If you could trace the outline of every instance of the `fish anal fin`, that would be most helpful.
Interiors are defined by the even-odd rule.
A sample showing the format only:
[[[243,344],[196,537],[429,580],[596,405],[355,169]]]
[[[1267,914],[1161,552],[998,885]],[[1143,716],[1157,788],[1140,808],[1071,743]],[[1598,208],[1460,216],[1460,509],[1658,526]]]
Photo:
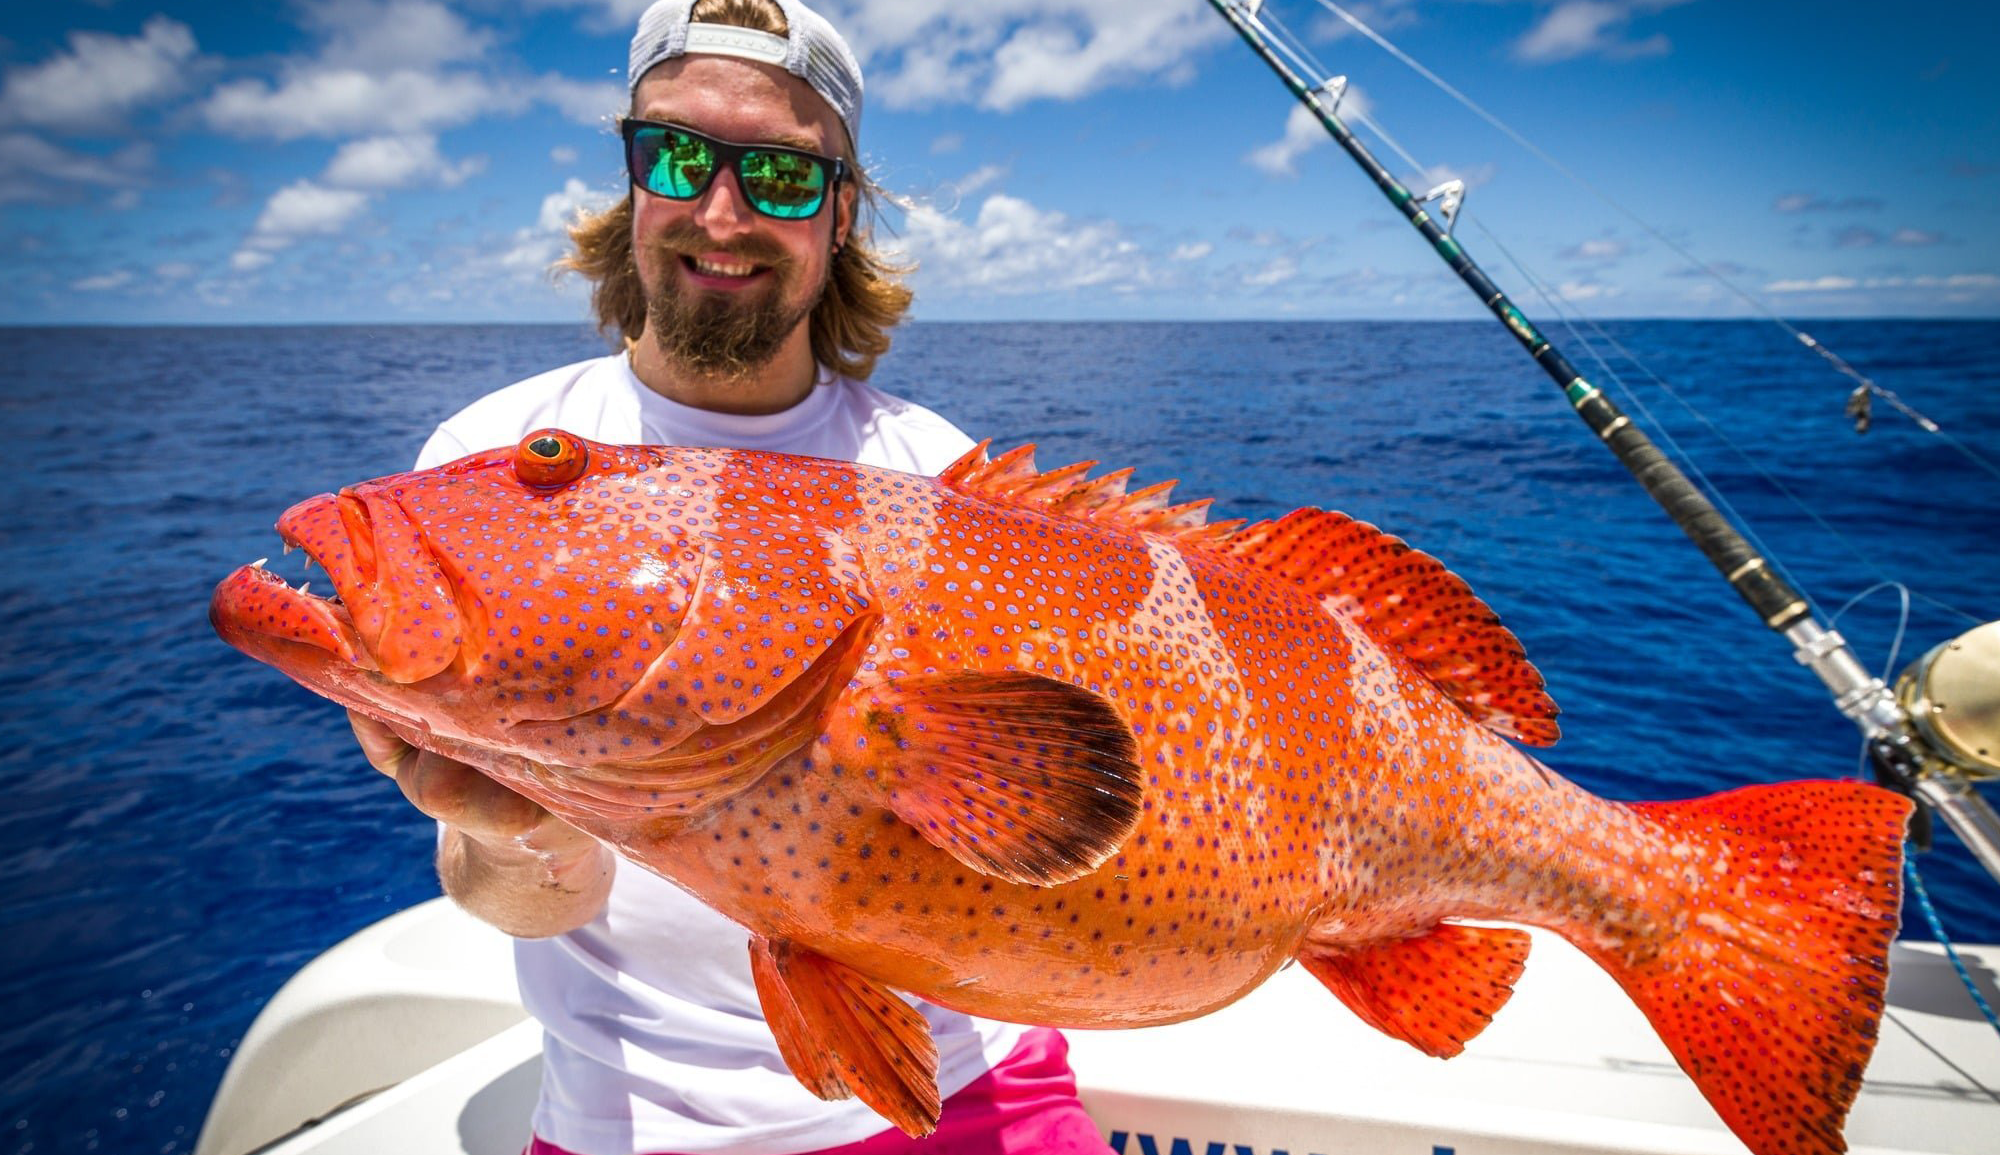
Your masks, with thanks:
[[[1105,698],[1069,683],[1024,672],[956,672],[900,678],[860,689],[838,706],[820,752],[841,774],[861,776],[883,804],[929,841],[979,872],[1026,885],[1048,886],[1074,880],[1094,870],[1117,851],[1139,822],[1145,785],[1133,732]]]
[[[1442,563],[1373,526],[1336,512],[1302,508],[1278,520],[1245,527],[1211,548],[1304,588],[1329,612],[1355,624],[1375,642],[1405,658],[1482,726],[1531,746],[1551,745],[1558,737],[1557,708],[1517,638],[1501,624],[1497,615]]]
[[[891,989],[838,962],[786,940],[751,937],[751,971],[762,1008],[787,1066],[807,1089],[823,1100],[856,1097],[909,1136],[920,1138],[936,1130],[942,1107],[937,1081],[939,1055],[926,1018]]]
[[[1598,935],[1581,935],[1577,943],[1631,995],[1669,1050],[1727,1124],[1758,1155],[1831,1155],[1845,1149],[1841,1126],[1859,1091],[1885,1008],[1888,951],[1899,926],[1902,852],[1910,801],[1900,795],[1855,781],[1820,781],[1759,785],[1686,802],[1633,804],[1631,808],[1692,852],[1687,861],[1717,864],[1688,874],[1690,918],[1677,935],[1652,949],[1621,951]]]
[[[1316,946],[1311,939],[1297,957],[1303,966],[1366,1023],[1435,1057],[1446,1058],[1460,1054],[1466,1042],[1480,1033],[1509,998],[1525,964],[1531,941],[1526,933],[1517,929],[1441,924],[1423,935],[1343,950]]]

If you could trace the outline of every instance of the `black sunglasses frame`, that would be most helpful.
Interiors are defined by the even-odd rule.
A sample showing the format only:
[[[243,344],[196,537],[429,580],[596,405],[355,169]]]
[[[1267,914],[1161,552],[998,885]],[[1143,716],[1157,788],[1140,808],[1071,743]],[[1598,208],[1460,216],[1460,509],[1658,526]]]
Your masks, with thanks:
[[[776,220],[793,221],[814,219],[833,198],[849,174],[845,160],[783,145],[742,143],[723,140],[676,123],[628,117],[622,119],[621,125],[628,179],[633,188],[663,199],[685,202],[699,199],[713,184],[716,174],[726,168],[734,173],[746,203],[759,214]],[[747,191],[741,165],[744,156],[753,152],[803,157],[820,165],[829,175],[818,205],[809,213],[797,216],[786,216],[764,210]],[[690,196],[682,198],[659,192],[648,185],[641,174],[636,145],[638,133],[645,129],[656,129],[685,135],[705,143],[715,155],[716,166],[705,183]]]

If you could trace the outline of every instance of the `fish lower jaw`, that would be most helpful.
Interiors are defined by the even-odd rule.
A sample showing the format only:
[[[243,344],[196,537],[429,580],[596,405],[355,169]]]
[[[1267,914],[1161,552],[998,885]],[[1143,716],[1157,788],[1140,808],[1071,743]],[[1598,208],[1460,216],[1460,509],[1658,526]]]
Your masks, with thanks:
[[[266,558],[236,569],[218,585],[211,599],[210,618],[219,634],[231,644],[268,663],[288,669],[290,664],[278,659],[287,648],[320,651],[350,668],[372,672],[379,667],[363,641],[348,609],[337,596],[329,598],[311,594],[308,581],[295,588],[265,567]]]

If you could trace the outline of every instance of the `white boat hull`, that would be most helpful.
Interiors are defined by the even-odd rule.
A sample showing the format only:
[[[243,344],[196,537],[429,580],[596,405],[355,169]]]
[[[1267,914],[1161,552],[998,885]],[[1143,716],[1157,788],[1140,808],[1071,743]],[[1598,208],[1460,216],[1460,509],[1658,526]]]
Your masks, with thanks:
[[[1611,978],[1554,935],[1537,932],[1532,958],[1511,1002],[1460,1058],[1438,1061],[1364,1026],[1298,967],[1289,969],[1223,1012],[1171,1027],[1069,1034],[1084,1106],[1123,1155],[1525,1155],[1551,1152],[1632,1155],[1736,1155],[1743,1151]],[[540,1078],[540,1031],[515,1001],[509,941],[439,898],[394,916],[330,950],[279,992],[247,1035],[215,1100],[196,1155],[380,1155],[520,1155]],[[1891,1010],[1846,1133],[1855,1155],[1993,1155],[2000,1150],[2000,1044],[1934,943],[1899,943],[1892,958]],[[1991,1002],[1999,1000],[2000,946],[1960,947]]]

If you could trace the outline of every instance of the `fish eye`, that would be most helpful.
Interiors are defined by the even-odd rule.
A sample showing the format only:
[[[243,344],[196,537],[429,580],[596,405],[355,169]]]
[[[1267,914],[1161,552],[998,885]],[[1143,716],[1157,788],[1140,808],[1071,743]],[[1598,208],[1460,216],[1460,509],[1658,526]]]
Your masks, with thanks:
[[[547,429],[531,433],[518,444],[515,460],[516,476],[523,484],[538,488],[551,488],[572,482],[582,475],[588,464],[588,451],[580,439],[560,430]]]

